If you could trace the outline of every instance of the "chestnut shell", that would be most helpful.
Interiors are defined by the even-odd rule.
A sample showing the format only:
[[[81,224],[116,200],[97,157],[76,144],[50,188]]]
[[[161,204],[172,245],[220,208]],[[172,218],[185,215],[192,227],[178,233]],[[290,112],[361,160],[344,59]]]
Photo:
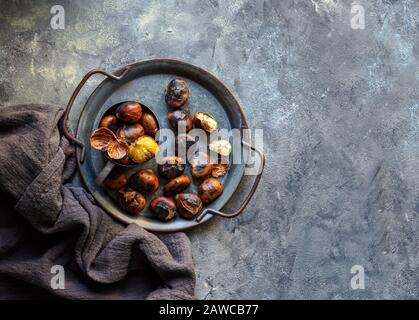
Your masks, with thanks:
[[[204,152],[199,151],[195,153],[194,154],[191,160],[191,172],[192,176],[196,179],[203,179],[209,176],[212,170],[212,166],[209,155],[208,154]]]
[[[187,84],[185,80],[181,79],[172,79],[168,84],[165,89],[165,100],[167,104],[171,107],[175,109],[182,107],[187,101],[189,98],[189,89]]]
[[[118,138],[124,139],[128,142],[133,142],[140,137],[144,135],[145,131],[142,125],[141,125],[137,123],[133,124],[125,124],[117,130],[116,134]]]
[[[114,115],[105,115],[101,120],[99,126],[100,127],[105,127],[115,132],[117,129],[118,124],[118,120],[116,116]]]
[[[170,181],[164,186],[163,191],[166,196],[172,196],[179,193],[184,190],[190,185],[191,181],[189,177],[185,175],[174,178]]]
[[[136,102],[124,102],[117,107],[115,114],[118,119],[126,123],[135,123],[139,121],[142,115],[142,108],[140,104]]]
[[[178,212],[180,216],[186,219],[192,219],[198,215],[201,211],[203,206],[203,204],[201,200],[198,195],[191,193],[180,193],[175,197],[175,201],[177,209]]]
[[[218,127],[218,123],[212,115],[206,112],[198,112],[194,115],[193,122],[195,126],[195,127],[200,128],[210,133],[217,129]]]
[[[161,163],[158,164],[158,170],[161,175],[168,179],[172,179],[179,176],[184,172],[185,168],[185,161],[182,159],[178,157],[174,156],[169,156],[171,157],[166,157],[162,159]]]
[[[168,221],[172,219],[176,216],[176,206],[174,201],[170,198],[162,196],[159,196],[151,200],[150,207],[151,211],[153,212],[160,221]]]
[[[145,133],[146,134],[150,136],[154,137],[158,130],[158,126],[157,121],[153,115],[149,113],[144,113],[141,118],[140,122],[144,129]]]
[[[192,116],[189,110],[185,109],[177,109],[179,110],[169,111],[167,115],[169,122],[173,129],[177,131],[180,126],[181,122],[182,124],[182,129],[184,128],[187,132],[191,130],[193,126],[193,121]]]
[[[222,193],[223,189],[223,188],[219,180],[215,178],[208,178],[205,180],[199,185],[198,190],[198,194],[203,203],[209,203],[216,199]]]
[[[143,195],[142,195],[138,192],[129,188],[127,189],[123,189],[117,192],[117,200],[121,207],[127,211],[131,213],[138,213],[143,210],[147,203],[147,202]]]
[[[147,194],[149,193],[153,193],[158,190],[159,185],[159,181],[157,175],[150,169],[142,169],[136,172],[130,177],[129,182],[130,187],[136,191]]]

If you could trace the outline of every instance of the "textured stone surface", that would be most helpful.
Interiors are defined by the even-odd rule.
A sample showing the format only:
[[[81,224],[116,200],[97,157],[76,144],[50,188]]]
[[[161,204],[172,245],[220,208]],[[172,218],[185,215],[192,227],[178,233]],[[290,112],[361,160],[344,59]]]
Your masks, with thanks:
[[[245,110],[251,127],[264,128],[267,165],[259,190],[243,215],[231,221],[214,219],[206,225],[190,232],[198,274],[197,296],[205,299],[244,298],[419,298],[418,256],[419,224],[419,67],[418,2],[413,0],[358,1],[365,7],[366,30],[351,30],[350,25],[350,1],[334,0],[199,1],[195,0],[163,1],[114,0],[110,1],[59,1],[66,9],[66,30],[51,30],[49,9],[56,1],[1,1],[0,7],[0,104],[13,104],[27,102],[65,104],[81,76],[88,70],[98,66],[110,70],[133,61],[154,57],[178,57],[208,68],[223,79],[234,91]],[[365,290],[352,290],[350,286],[350,268],[356,264],[363,265],[366,271]],[[246,179],[226,211],[238,206],[251,179]],[[98,78],[83,90],[84,96],[99,82]]]

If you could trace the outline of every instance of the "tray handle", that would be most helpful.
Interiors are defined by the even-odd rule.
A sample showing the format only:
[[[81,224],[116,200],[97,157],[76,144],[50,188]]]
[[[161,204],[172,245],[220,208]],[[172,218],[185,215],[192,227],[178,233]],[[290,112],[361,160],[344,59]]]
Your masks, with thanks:
[[[244,146],[249,148],[257,153],[261,159],[261,169],[255,179],[252,187],[250,191],[245,199],[241,205],[235,212],[229,213],[222,212],[211,208],[208,208],[204,210],[196,217],[196,221],[199,222],[208,214],[217,215],[226,218],[232,218],[240,215],[250,201],[256,190],[262,176],[265,164],[265,157],[263,153],[255,147],[246,142],[247,141],[242,140],[242,143]]]
[[[90,77],[96,74],[101,74],[106,76],[114,80],[120,80],[126,75],[130,68],[129,66],[122,70],[119,76],[109,73],[101,69],[93,69],[86,73],[74,91],[66,107],[65,114],[64,112],[62,124],[63,128],[63,132],[66,138],[71,142],[77,145],[81,150],[80,163],[84,162],[86,155],[86,147],[84,143],[76,138],[70,131],[68,125],[68,120],[69,114],[76,98],[84,85]]]

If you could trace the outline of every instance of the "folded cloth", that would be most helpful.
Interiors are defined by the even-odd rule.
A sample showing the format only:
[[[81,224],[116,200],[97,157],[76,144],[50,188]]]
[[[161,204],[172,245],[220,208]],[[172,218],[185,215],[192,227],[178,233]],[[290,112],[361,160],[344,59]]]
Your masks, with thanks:
[[[21,105],[0,108],[0,299],[52,298],[57,297],[77,299],[192,299],[194,294],[195,276],[189,239],[183,233],[163,234],[153,234],[134,224],[125,227],[105,213],[85,190],[68,184],[76,168],[74,148],[62,134],[60,122],[63,114],[63,108],[47,105]]]

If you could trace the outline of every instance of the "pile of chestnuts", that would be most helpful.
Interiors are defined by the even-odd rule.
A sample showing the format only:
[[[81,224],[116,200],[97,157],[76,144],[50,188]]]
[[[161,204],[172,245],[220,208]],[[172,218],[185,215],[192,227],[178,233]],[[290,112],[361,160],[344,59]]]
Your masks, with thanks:
[[[157,166],[157,173],[150,169],[140,169],[129,177],[120,167],[115,167],[111,173],[104,181],[104,186],[116,192],[116,199],[120,206],[128,212],[136,215],[143,210],[147,204],[146,196],[151,198],[149,206],[155,217],[161,221],[170,221],[178,215],[185,219],[193,219],[202,211],[203,205],[211,202],[218,198],[223,191],[222,183],[216,178],[225,175],[228,170],[228,164],[213,163],[206,152],[198,151],[193,154],[190,164],[190,171],[192,178],[200,182],[196,194],[186,191],[192,183],[191,178],[185,173],[186,161],[178,156],[165,157]],[[135,102],[127,102],[118,106],[115,113],[106,115],[102,119],[99,127],[91,137],[91,146],[97,149],[106,151],[109,157],[122,164],[130,164],[143,163],[153,158],[158,150],[158,146],[154,138],[158,129],[157,122],[152,114],[143,112],[140,104]],[[204,129],[208,134],[218,129],[218,124],[215,118],[207,112],[197,112],[193,116],[187,106],[190,92],[186,81],[182,79],[173,79],[167,85],[164,92],[166,103],[170,109],[167,115],[170,125],[176,133],[176,146],[183,144],[188,148],[195,142],[189,137],[188,133],[193,127]],[[227,157],[231,152],[231,146],[228,141],[220,140],[210,144],[209,149],[220,156]],[[159,189],[160,184],[162,188],[162,194],[153,196]],[[162,186],[159,178],[163,180]]]
[[[99,124],[99,128],[94,131],[90,138],[90,143],[93,148],[107,152],[108,157],[119,164],[130,165],[143,163],[153,158],[158,150],[158,145],[155,140],[155,136],[159,128],[156,119],[151,113],[144,111],[140,103],[133,101],[118,104],[114,113],[106,114],[101,120]]]

